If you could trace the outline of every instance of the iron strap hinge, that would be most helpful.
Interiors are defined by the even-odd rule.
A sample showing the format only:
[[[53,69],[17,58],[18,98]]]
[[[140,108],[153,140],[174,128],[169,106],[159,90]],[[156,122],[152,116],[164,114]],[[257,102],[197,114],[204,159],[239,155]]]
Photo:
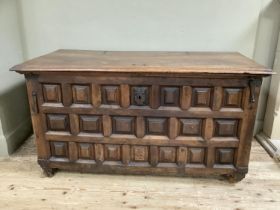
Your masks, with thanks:
[[[250,103],[255,103],[256,101],[256,87],[257,87],[261,86],[262,82],[262,80],[260,79],[254,78],[249,80],[250,96]]]
[[[32,94],[32,114],[38,114],[39,113],[38,108],[37,93],[38,92],[33,91]]]

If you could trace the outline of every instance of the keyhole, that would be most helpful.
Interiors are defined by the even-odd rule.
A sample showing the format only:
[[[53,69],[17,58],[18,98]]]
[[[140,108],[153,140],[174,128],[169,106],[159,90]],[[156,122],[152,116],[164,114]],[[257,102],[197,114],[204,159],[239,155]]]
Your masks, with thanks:
[[[138,94],[138,99],[141,100],[141,96],[139,95]]]

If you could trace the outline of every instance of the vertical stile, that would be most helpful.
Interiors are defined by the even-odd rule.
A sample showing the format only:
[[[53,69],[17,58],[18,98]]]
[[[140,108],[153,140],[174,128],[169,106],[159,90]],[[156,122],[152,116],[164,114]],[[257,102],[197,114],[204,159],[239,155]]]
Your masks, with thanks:
[[[177,137],[179,130],[179,124],[177,118],[173,117],[172,116],[169,120],[169,138],[171,139],[175,139]]]
[[[213,120],[212,118],[207,118],[204,123],[204,139],[206,140],[210,140],[213,136],[214,129]]]
[[[130,146],[128,145],[122,145],[122,161],[124,165],[128,165],[130,161]]]
[[[69,142],[69,160],[72,162],[76,161],[78,158],[78,153],[77,146],[76,142]]]
[[[104,146],[101,144],[96,144],[94,145],[95,147],[95,159],[97,164],[102,164],[102,163],[104,160]]]
[[[101,88],[99,84],[92,84],[92,102],[94,107],[99,107],[101,103]]]
[[[136,134],[137,138],[143,138],[145,134],[145,122],[144,117],[140,116],[136,118]]]
[[[62,86],[62,97],[63,105],[66,106],[66,107],[71,105],[72,103],[72,92],[71,85],[67,83],[63,83]]]
[[[191,105],[192,95],[192,90],[191,86],[183,86],[182,88],[180,100],[181,108],[185,110],[189,109]]]
[[[76,114],[69,114],[70,122],[70,126],[71,134],[75,136],[78,135],[79,131],[79,116]]]
[[[217,87],[216,88],[215,86],[214,91],[213,106],[212,107],[213,111],[219,111],[222,105],[223,93],[223,88],[219,86]]]
[[[112,124],[111,117],[107,115],[103,115],[102,120],[103,118],[102,122],[103,120],[103,134],[105,137],[109,137],[112,133]]]
[[[177,162],[178,166],[183,167],[186,165],[187,161],[187,147],[180,147],[178,148],[177,157]]]
[[[158,162],[159,153],[158,148],[158,146],[150,146],[150,163],[153,167],[157,166]]]
[[[125,84],[121,85],[120,84],[121,96],[121,106],[124,108],[128,108],[130,104],[130,94],[129,85]]]
[[[160,94],[159,92],[160,88],[159,85],[152,85],[151,89],[150,98],[150,102],[151,108],[156,109],[160,106],[160,96],[159,98]]]

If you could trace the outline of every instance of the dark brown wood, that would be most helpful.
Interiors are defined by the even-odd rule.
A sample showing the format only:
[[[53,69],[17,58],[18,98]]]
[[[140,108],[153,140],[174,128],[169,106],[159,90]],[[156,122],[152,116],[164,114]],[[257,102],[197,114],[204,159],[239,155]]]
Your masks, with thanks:
[[[36,137],[38,152],[38,162],[48,176],[52,175],[56,168],[76,171],[100,173],[173,175],[181,176],[226,175],[231,181],[243,179],[248,170],[248,165],[252,135],[262,76],[271,75],[271,71],[236,53],[132,52],[103,52],[60,50],[54,53],[32,60],[11,69],[26,74],[28,94],[34,130]]]

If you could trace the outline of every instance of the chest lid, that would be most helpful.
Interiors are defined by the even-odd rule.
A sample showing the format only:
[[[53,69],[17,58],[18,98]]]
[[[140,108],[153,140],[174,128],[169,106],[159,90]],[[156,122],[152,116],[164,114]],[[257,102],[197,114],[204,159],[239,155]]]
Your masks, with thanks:
[[[264,76],[272,74],[272,70],[256,63],[252,60],[236,52],[155,52],[133,51],[99,51],[77,50],[58,50],[49,54],[36,58],[30,60],[11,68],[12,71],[16,71],[20,73],[35,72],[104,72],[141,73],[175,73],[192,74],[196,73],[219,74],[237,74],[260,75]]]

